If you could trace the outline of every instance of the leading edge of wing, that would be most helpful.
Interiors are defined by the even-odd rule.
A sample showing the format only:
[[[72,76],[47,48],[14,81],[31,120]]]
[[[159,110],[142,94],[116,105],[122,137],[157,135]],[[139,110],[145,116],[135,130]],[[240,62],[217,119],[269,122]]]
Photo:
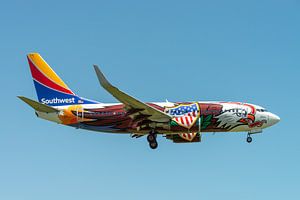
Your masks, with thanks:
[[[151,121],[167,122],[171,120],[172,118],[171,116],[155,108],[150,106],[131,96],[120,90],[116,87],[111,84],[105,77],[97,65],[94,65],[94,68],[99,81],[100,85],[113,96],[118,100],[123,103],[128,107],[134,109],[142,109],[141,113],[151,115],[148,119],[153,120]]]

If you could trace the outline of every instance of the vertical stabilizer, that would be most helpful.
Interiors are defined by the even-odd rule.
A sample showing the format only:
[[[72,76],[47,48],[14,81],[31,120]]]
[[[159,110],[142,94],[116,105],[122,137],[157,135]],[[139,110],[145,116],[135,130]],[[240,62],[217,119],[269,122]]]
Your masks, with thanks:
[[[33,79],[35,87],[39,102],[52,106],[57,106],[68,105],[88,103],[96,103],[94,102],[90,102],[77,96],[73,92],[63,81],[53,70],[44,60],[38,53],[31,53],[27,55],[28,61]]]

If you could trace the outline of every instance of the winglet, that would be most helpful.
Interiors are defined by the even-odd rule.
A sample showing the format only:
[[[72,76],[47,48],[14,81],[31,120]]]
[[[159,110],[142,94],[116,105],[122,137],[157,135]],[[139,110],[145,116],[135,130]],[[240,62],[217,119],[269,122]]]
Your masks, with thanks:
[[[16,96],[19,98],[35,110],[37,111],[49,113],[58,112],[60,111],[56,109],[47,105],[40,103],[31,99],[27,98],[23,96]]]
[[[102,87],[107,88],[112,86],[109,82],[105,77],[103,73],[102,73],[100,69],[97,65],[93,65],[96,73],[97,75],[97,79],[98,77],[99,83],[100,83]]]

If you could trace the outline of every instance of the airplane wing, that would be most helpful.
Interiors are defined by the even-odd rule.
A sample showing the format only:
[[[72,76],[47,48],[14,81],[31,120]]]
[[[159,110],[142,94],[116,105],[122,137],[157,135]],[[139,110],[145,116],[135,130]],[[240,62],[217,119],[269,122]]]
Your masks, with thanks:
[[[99,81],[102,87],[118,100],[124,104],[125,104],[125,109],[127,109],[129,113],[135,113],[138,115],[137,118],[141,118],[150,120],[156,122],[169,122],[172,118],[171,116],[153,107],[148,105],[133,97],[120,90],[116,87],[110,84],[101,71],[97,65],[93,65],[96,72]]]

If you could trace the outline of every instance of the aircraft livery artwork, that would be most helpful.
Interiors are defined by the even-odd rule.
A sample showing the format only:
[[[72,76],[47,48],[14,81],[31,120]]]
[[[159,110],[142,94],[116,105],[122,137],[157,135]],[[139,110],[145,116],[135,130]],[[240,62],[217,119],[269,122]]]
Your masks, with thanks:
[[[265,124],[267,124],[267,119],[260,115],[260,120],[255,119],[256,110],[255,107],[248,104],[237,103],[233,102],[213,103],[205,103],[197,102],[195,103],[174,103],[172,107],[162,107],[153,103],[147,104],[167,113],[173,113],[174,118],[172,120],[166,128],[160,127],[156,130],[166,132],[198,132],[199,130],[207,132],[237,132],[239,131],[238,127],[245,126],[250,130],[252,128],[261,128]],[[83,128],[106,132],[146,132],[150,130],[147,127],[143,128],[142,123],[144,121],[142,118],[138,119],[132,119],[132,113],[126,112],[122,105],[115,105],[105,106],[101,108],[96,108],[84,109],[80,105],[76,106],[70,106],[63,110],[62,114],[59,116],[62,124],[76,126]],[[259,112],[264,112],[264,109],[259,109]],[[169,101],[168,104],[172,104]]]
[[[97,76],[102,87],[122,103],[112,103],[108,104],[80,97],[74,94],[42,58],[39,54],[33,53],[28,55],[28,60],[39,102],[20,96],[23,101],[35,109],[37,116],[41,118],[62,124],[78,128],[101,132],[118,133],[130,133],[132,137],[140,137],[146,135],[151,148],[154,149],[158,146],[156,138],[158,134],[162,135],[176,143],[200,142],[202,133],[209,132],[247,132],[247,142],[252,142],[251,134],[260,133],[263,129],[271,126],[279,122],[280,118],[272,113],[261,107],[253,104],[234,102],[175,102],[144,103],[118,89],[108,82],[98,67],[94,66]]]

